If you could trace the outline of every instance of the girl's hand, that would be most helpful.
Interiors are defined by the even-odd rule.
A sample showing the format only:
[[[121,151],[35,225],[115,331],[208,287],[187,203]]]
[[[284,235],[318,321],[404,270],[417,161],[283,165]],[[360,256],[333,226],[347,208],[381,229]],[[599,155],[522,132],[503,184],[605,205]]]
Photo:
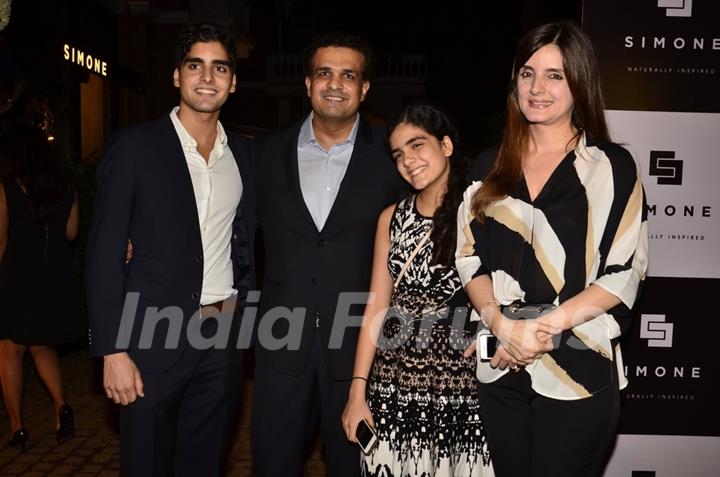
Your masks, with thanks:
[[[352,442],[357,442],[356,435],[358,424],[361,420],[365,419],[370,426],[375,427],[374,419],[365,398],[365,388],[366,382],[358,379],[353,381],[349,393],[349,397],[342,415],[342,423],[347,439]]]

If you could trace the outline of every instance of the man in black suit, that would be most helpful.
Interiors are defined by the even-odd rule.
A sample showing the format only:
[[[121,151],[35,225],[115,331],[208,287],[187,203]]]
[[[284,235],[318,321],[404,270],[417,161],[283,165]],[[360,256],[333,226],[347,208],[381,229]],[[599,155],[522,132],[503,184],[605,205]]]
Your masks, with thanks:
[[[253,395],[253,472],[256,477],[301,476],[307,445],[319,420],[328,477],[349,477],[359,474],[359,451],[356,444],[346,441],[340,419],[350,386],[356,342],[365,299],[356,295],[368,291],[376,221],[382,209],[399,198],[405,187],[386,151],[383,132],[364,121],[357,112],[369,89],[373,55],[365,40],[337,33],[316,38],[307,49],[305,81],[313,112],[295,125],[256,140],[258,215],[264,238],[266,264],[256,341],[256,365]]]
[[[112,142],[97,173],[98,186],[87,252],[87,286],[91,331],[91,353],[104,356],[104,387],[108,397],[120,405],[120,435],[121,473],[127,476],[168,475],[179,476],[220,475],[230,426],[238,404],[243,358],[234,338],[238,327],[240,305],[254,284],[253,237],[255,228],[253,172],[248,141],[225,131],[218,120],[221,107],[236,87],[234,39],[226,29],[207,23],[188,26],[179,36],[173,80],[180,93],[180,104],[162,119],[123,130]],[[126,262],[126,247],[132,242],[132,257]]]

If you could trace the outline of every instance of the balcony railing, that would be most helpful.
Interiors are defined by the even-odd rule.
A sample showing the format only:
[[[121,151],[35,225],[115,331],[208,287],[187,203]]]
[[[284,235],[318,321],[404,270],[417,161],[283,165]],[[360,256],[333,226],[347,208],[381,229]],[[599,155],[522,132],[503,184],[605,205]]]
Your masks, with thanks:
[[[402,55],[383,58],[377,62],[374,82],[379,83],[389,82],[420,83],[425,83],[427,76],[427,65],[424,55]],[[304,76],[303,59],[302,55],[268,55],[266,66],[266,78],[268,83],[285,83],[300,84]]]

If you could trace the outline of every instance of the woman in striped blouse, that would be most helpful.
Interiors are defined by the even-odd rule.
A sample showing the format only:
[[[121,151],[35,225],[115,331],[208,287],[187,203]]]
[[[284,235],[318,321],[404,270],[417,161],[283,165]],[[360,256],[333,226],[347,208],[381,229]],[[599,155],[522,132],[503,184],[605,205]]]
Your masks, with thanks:
[[[625,149],[609,140],[596,60],[590,40],[575,24],[564,22],[542,25],[521,38],[516,53],[511,86],[507,101],[508,113],[500,147],[482,154],[475,165],[472,185],[466,190],[458,214],[457,268],[470,300],[490,332],[498,338],[499,345],[490,362],[478,362],[479,393],[497,476],[600,476],[605,456],[612,441],[619,416],[619,389],[625,386],[618,338],[626,326],[647,266],[647,232],[643,190],[634,160]],[[537,319],[512,320],[512,308],[526,305],[545,305],[552,310]]]

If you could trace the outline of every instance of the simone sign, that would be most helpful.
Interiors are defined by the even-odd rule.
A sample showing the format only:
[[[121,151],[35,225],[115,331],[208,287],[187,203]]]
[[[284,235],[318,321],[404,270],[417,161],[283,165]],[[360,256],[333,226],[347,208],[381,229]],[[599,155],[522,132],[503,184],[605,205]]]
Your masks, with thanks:
[[[720,33],[717,28],[720,15],[720,2],[713,0],[584,0],[583,5],[583,26],[596,47],[608,109],[618,110],[714,113],[720,112],[720,97],[717,86],[720,79]]]
[[[107,62],[97,57],[95,57],[88,53],[67,44],[64,44],[63,49],[63,55],[64,59],[85,68],[89,71],[105,77],[107,76]]]

